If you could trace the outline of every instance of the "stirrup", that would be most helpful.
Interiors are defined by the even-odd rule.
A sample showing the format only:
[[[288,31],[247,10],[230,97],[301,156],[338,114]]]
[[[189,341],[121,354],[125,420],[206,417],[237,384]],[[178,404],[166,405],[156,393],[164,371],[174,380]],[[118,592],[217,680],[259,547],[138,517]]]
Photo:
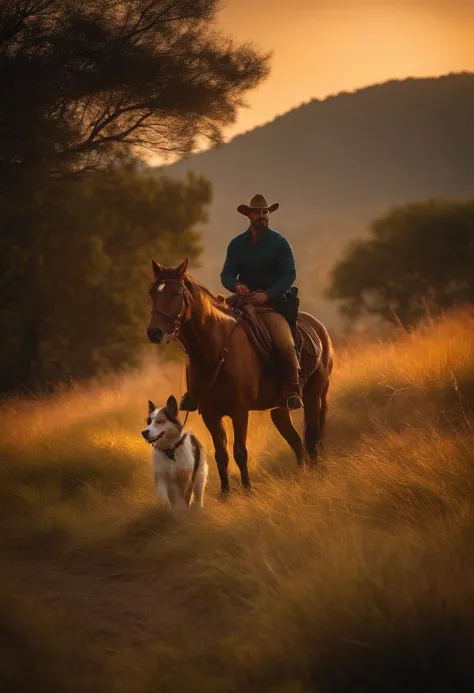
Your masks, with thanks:
[[[286,405],[289,410],[296,410],[304,407],[303,403],[300,396],[296,393],[293,393],[287,398]]]
[[[181,411],[186,411],[193,412],[197,411],[198,407],[197,403],[195,401],[191,395],[187,391],[181,399],[179,409]]]

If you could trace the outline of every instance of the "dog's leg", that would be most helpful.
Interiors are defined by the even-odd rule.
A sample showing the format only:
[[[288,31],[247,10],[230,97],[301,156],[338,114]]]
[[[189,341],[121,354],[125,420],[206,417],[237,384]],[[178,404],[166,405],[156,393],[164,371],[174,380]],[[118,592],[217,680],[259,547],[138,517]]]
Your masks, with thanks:
[[[172,486],[173,490],[173,504],[181,507],[184,503],[188,508],[190,505],[192,490],[191,475],[188,470],[181,470],[177,472],[174,482]]]
[[[165,481],[160,479],[159,475],[155,473],[154,475],[155,487],[158,500],[166,505],[170,505],[170,500],[168,492],[168,487]]]
[[[172,484],[171,493],[173,500],[173,507],[178,510],[183,510],[189,508],[188,504],[186,500],[185,493],[182,487],[179,483],[174,483],[176,484]]]
[[[190,507],[193,501],[193,486],[190,480],[186,489],[185,494],[185,499],[188,507]]]
[[[205,460],[201,460],[200,468],[199,468],[195,479],[194,488],[194,504],[199,507],[203,507],[203,500],[204,492],[207,480],[208,470],[207,463],[206,465]]]

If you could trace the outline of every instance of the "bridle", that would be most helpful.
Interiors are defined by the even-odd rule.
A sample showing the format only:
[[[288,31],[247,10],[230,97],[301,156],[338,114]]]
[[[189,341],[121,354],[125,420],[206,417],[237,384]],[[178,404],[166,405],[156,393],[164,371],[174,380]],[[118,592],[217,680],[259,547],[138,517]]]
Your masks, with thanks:
[[[171,315],[164,311],[152,307],[151,314],[162,315],[173,322],[171,332],[167,332],[170,338],[179,341],[179,335],[181,328],[182,322],[189,320],[191,311],[191,298],[190,293],[182,279],[169,277],[167,278],[161,278],[154,281],[150,289],[150,295],[154,288],[163,284],[172,283],[179,285],[181,291],[177,292],[182,294],[182,302],[181,307],[177,314]]]
[[[164,311],[153,308],[151,313],[162,315],[173,322],[172,330],[168,335],[182,346],[188,360],[190,355],[181,343],[179,336],[182,323],[190,319],[191,315],[192,301],[192,296],[183,279],[174,277],[160,277],[153,282],[149,291],[150,294],[159,285],[169,283],[174,283],[180,285],[183,302],[179,311],[175,316],[170,315]],[[231,338],[242,317],[243,313],[242,310],[237,317],[235,323],[226,340],[221,356],[209,385],[202,396],[198,405],[198,409],[200,412],[203,400],[208,396],[217,380],[228,353],[228,345]],[[184,426],[189,415],[189,411],[187,411]]]

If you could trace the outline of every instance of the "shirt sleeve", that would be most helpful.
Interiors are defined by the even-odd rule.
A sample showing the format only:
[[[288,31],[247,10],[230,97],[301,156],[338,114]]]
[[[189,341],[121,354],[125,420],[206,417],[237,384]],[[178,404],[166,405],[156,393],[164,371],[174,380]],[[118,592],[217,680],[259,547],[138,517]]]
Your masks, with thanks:
[[[223,268],[220,275],[222,285],[231,292],[235,292],[236,285],[238,284],[239,269],[235,245],[231,242],[228,247],[226,257]]]
[[[279,295],[284,293],[291,288],[296,278],[296,272],[294,256],[291,245],[286,238],[282,237],[280,243],[279,256],[281,275],[278,281],[266,291],[269,298],[272,299]]]

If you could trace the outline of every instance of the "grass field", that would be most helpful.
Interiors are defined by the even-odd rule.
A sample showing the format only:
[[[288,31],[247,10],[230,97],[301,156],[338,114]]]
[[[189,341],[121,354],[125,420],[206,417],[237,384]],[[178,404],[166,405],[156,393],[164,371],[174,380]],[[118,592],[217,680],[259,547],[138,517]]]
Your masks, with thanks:
[[[1,566],[0,637],[0,691],[44,691],[124,693],[219,692],[320,693],[339,691],[474,691],[474,468],[472,406],[474,402],[474,320],[467,312],[390,342],[339,349],[330,394],[326,458],[319,471],[300,470],[265,414],[252,415],[249,444],[254,496],[241,495],[237,476],[232,476],[234,495],[225,505],[216,501],[219,486],[208,434],[195,413],[188,424],[208,448],[211,472],[204,510],[177,515],[156,506],[149,467],[149,450],[140,437],[148,398],[162,403],[171,392],[180,395],[181,367],[148,365],[139,373],[42,398],[5,401],[1,408],[0,531]]]

